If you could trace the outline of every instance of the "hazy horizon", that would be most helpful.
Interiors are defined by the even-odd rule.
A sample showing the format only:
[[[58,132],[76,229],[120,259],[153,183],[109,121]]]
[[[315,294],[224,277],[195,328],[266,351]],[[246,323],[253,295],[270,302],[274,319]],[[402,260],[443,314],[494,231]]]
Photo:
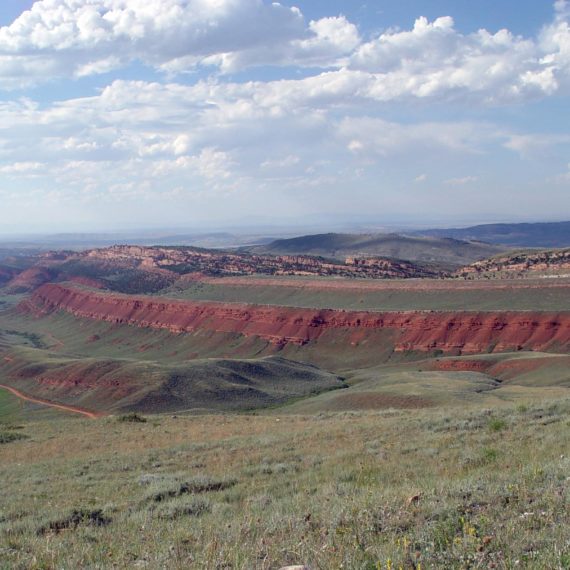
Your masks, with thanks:
[[[558,223],[568,221],[570,215],[565,216],[539,217],[507,217],[460,219],[462,218],[417,220],[371,220],[360,222],[355,219],[349,219],[341,221],[316,221],[293,219],[282,219],[271,222],[251,220],[204,220],[185,225],[181,223],[170,225],[166,222],[154,224],[92,224],[77,223],[50,225],[35,224],[24,229],[21,224],[2,223],[0,230],[0,238],[12,236],[48,236],[72,234],[84,234],[88,235],[103,234],[131,234],[156,232],[177,234],[188,233],[235,233],[268,232],[272,230],[295,232],[303,229],[310,233],[336,232],[345,233],[352,231],[358,232],[377,231],[408,231],[428,229],[446,229],[498,224],[525,224]]]

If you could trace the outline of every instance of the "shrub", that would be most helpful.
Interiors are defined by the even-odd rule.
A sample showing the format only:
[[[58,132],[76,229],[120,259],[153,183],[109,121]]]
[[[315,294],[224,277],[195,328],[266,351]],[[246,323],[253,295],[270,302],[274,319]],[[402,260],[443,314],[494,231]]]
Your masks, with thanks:
[[[491,418],[488,423],[488,427],[491,431],[496,432],[497,432],[501,431],[507,427],[507,426],[506,422],[502,419],[498,418]]]
[[[9,432],[0,432],[0,444],[4,444],[19,440],[26,439],[29,437],[25,435],[20,433],[16,433],[11,431]]]
[[[483,459],[485,463],[490,463],[496,461],[498,457],[498,453],[496,449],[490,448],[484,448],[483,451]]]
[[[62,531],[72,529],[76,529],[80,526],[84,526],[101,527],[106,526],[112,522],[112,519],[104,516],[102,510],[89,510],[79,509],[73,511],[70,515],[64,518],[50,522],[46,525],[39,528],[37,532],[38,535],[53,533],[57,534]]]
[[[146,423],[147,419],[144,417],[134,412],[131,413],[122,415],[118,417],[118,421],[122,422],[133,423]]]

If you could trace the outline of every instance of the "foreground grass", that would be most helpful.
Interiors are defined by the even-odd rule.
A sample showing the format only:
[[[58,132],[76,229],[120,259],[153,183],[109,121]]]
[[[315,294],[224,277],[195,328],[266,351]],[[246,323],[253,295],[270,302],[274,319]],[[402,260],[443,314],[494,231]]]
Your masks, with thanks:
[[[273,569],[289,564],[308,564],[312,569],[463,568],[570,568],[570,399],[492,411],[431,410],[325,414],[314,416],[256,416],[148,417],[148,422],[125,422],[111,417],[95,421],[74,418],[26,423],[22,432],[31,438],[0,445],[0,568],[172,568]]]
[[[17,420],[21,415],[21,407],[22,409],[21,401],[6,390],[0,389],[0,428],[3,423]]]

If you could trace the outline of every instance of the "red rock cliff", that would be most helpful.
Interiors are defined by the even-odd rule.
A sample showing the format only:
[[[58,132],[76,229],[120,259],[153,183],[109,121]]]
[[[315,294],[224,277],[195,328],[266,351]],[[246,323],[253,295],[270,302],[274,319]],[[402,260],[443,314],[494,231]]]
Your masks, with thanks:
[[[66,311],[78,317],[94,319],[114,323],[168,330],[177,333],[205,330],[257,336],[279,345],[291,343],[301,345],[317,340],[327,332],[336,329],[349,330],[352,344],[365,340],[369,330],[387,329],[393,333],[394,350],[399,351],[434,351],[472,353],[495,351],[530,350],[566,352],[570,349],[570,312],[551,313],[529,312],[464,312],[460,313],[425,311],[395,312],[366,312],[308,309],[209,302],[195,302],[94,292],[69,286],[46,284],[39,288],[32,297],[20,305],[21,310],[42,314],[58,311]]]

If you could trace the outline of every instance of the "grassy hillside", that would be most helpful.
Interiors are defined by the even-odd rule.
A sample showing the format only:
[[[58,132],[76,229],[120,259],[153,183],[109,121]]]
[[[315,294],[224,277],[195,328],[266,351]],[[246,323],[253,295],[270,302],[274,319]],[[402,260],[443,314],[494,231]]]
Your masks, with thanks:
[[[3,433],[11,435],[20,433],[24,423],[31,420],[36,421],[42,420],[57,421],[69,415],[68,413],[51,407],[35,403],[25,401],[15,396],[6,390],[0,388],[0,441]]]
[[[286,409],[290,413],[312,414],[335,411],[364,410],[380,410],[392,408],[410,409],[435,408],[445,406],[493,408],[527,400],[570,396],[570,356],[541,353],[506,353],[500,354],[445,358],[433,358],[406,363],[386,364],[348,372],[346,378],[349,388],[340,392],[324,394],[292,404]]]
[[[342,234],[330,233],[304,236],[294,238],[277,240],[265,245],[249,248],[253,253],[283,255],[314,255],[340,259],[350,256],[378,256],[422,262],[431,262],[460,265],[488,257],[504,249],[481,243],[474,243],[445,238],[404,236],[396,234]]]
[[[349,329],[325,329],[318,340],[302,345],[288,344],[284,347],[279,347],[258,336],[244,336],[238,333],[227,333],[198,330],[190,333],[172,334],[166,330],[162,330],[117,324],[89,319],[78,319],[67,313],[55,313],[39,319],[32,316],[13,312],[2,317],[2,326],[12,331],[14,344],[36,342],[42,343],[40,348],[60,355],[85,359],[94,358],[103,361],[114,359],[136,362],[165,364],[169,366],[197,359],[251,359],[277,355],[294,361],[307,362],[342,375],[345,371],[374,365],[391,360],[399,361],[408,358],[406,354],[393,354],[395,330],[381,328],[367,331],[366,339],[356,344],[352,341],[353,331]],[[10,368],[10,363],[0,361],[0,370]],[[418,355],[410,354],[409,358],[418,360]],[[42,357],[42,351],[32,358]]]
[[[357,310],[439,310],[443,311],[454,310],[524,310],[549,311],[570,310],[570,283],[563,287],[546,287],[552,283],[537,283],[533,286],[514,289],[506,282],[503,287],[488,288],[476,287],[470,288],[456,286],[453,281],[448,281],[448,287],[429,288],[429,286],[418,288],[407,287],[407,282],[392,281],[389,288],[358,287],[354,282],[339,282],[337,287],[326,287],[332,282],[324,280],[320,288],[317,280],[291,279],[262,279],[249,280],[245,277],[239,284],[221,279],[217,281],[188,283],[184,288],[178,287],[164,292],[165,296],[182,299],[266,304],[284,306]]]
[[[437,344],[418,344],[404,352],[396,350],[398,329],[368,327],[356,336],[353,327],[324,327],[318,337],[309,337],[305,343],[276,344],[262,336],[199,329],[181,334],[55,313],[40,317],[10,309],[0,313],[0,382],[42,399],[76,406],[90,411],[113,412],[134,410],[146,412],[235,411],[271,407],[343,386],[337,375],[348,378],[351,388],[300,402],[298,411],[305,413],[333,410],[436,407],[443,405],[490,405],[516,401],[521,395],[536,396],[536,388],[550,387],[561,390],[569,384],[568,358],[524,352],[519,355],[483,355],[480,361],[497,357],[497,367],[433,364],[443,360]],[[369,284],[356,291],[337,286],[336,280],[321,281],[336,287],[319,287],[320,280],[285,280],[282,287],[279,279],[250,281],[246,279],[226,288],[223,279],[197,283],[179,295],[223,295],[222,300],[268,301],[281,295],[290,305],[335,303],[342,308],[363,308],[364,301],[377,309],[504,309],[542,307],[555,311],[568,310],[566,286],[505,285],[501,288],[449,281],[416,282],[399,290],[404,281],[386,289],[383,284]],[[459,354],[458,344],[450,344],[449,354]],[[445,327],[440,336],[447,342],[450,330]],[[481,345],[480,351],[492,351],[494,346]],[[560,351],[560,346],[545,346],[545,350]],[[540,356],[542,361],[525,362]],[[510,358],[517,363],[504,364]],[[550,319],[545,326],[550,330]]]
[[[112,412],[133,410],[156,413],[209,410],[240,411],[272,406],[325,391],[345,387],[339,377],[309,365],[274,357],[251,360],[237,360],[203,359],[177,364],[158,361],[63,355],[37,348],[14,348],[0,368],[0,377],[4,383],[16,388],[22,392],[45,400],[63,403],[92,411]]]
[[[436,229],[416,232],[421,235],[435,237],[446,237],[463,240],[479,240],[491,243],[522,247],[570,247],[570,222],[566,222],[532,223],[506,224],[488,224],[462,228]]]
[[[290,345],[278,352],[279,357],[263,357],[276,349],[263,340],[219,333],[197,333],[174,335],[165,332],[78,319],[66,314],[55,314],[41,319],[18,315],[8,323],[13,329],[4,337],[10,341],[0,362],[0,379],[26,393],[45,399],[103,412],[134,410],[147,412],[217,410],[245,410],[283,404],[291,399],[308,398],[291,410],[306,414],[332,410],[436,407],[444,405],[493,405],[541,395],[547,386],[563,395],[570,385],[569,356],[526,352],[480,355],[457,358],[441,358],[425,353],[393,353],[389,330],[372,331],[364,342],[350,344],[351,331],[326,330],[320,342],[301,346]],[[335,393],[313,396],[343,386],[336,375],[326,371],[332,371],[346,378],[351,387]],[[320,369],[299,362],[318,364]]]
[[[4,423],[10,422],[19,418],[21,414],[22,404],[21,400],[20,400],[5,390],[0,389],[0,426]]]
[[[7,294],[4,290],[0,288],[0,313],[10,308],[15,306],[22,300],[23,296],[14,294]]]
[[[568,439],[570,400],[558,399],[490,409],[424,409],[401,411],[328,413],[310,417],[297,415],[169,417],[156,415],[145,422],[129,422],[113,417],[97,420],[70,419],[26,423],[21,433],[29,438],[0,445],[0,550],[5,568],[191,568],[272,569],[291,564],[306,564],[311,568],[381,569],[412,568],[521,568],[546,570],[570,568],[568,471],[570,467]]]
[[[318,343],[287,347],[271,357],[277,348],[261,338],[199,330],[184,335],[87,319],[57,312],[41,318],[0,307],[0,383],[10,382],[43,398],[114,413],[92,421],[24,403],[0,388],[0,568],[20,569],[91,568],[193,568],[237,570],[269,570],[302,563],[310,568],[360,570],[502,568],[507,569],[570,570],[570,485],[570,356],[527,352],[448,357],[422,353],[393,354],[391,332],[377,329],[355,344],[350,330],[326,330]],[[567,308],[566,287],[488,290],[474,282],[465,289],[318,289],[279,285],[199,284],[179,293],[183,296],[223,296],[223,300],[287,300],[291,303],[369,304],[378,308],[490,306]]]

